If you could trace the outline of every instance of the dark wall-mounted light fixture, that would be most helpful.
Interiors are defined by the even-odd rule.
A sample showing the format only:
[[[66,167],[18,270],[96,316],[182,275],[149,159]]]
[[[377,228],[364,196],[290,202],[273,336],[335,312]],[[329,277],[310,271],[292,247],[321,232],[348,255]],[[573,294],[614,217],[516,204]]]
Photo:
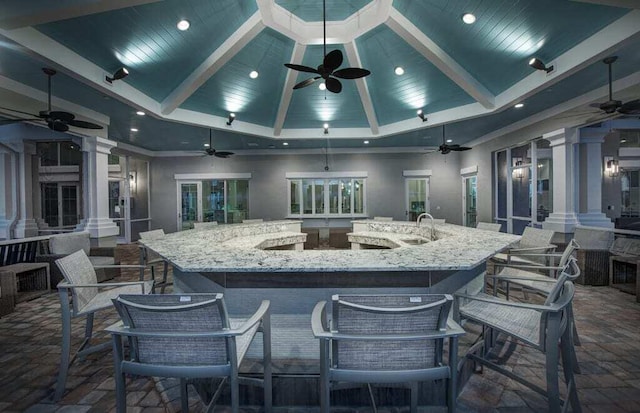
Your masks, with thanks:
[[[328,123],[324,123],[323,126],[324,134],[328,134],[329,132],[329,127]]]
[[[124,67],[122,67],[115,72],[112,77],[108,76],[105,77],[105,80],[110,83],[114,82],[113,81],[122,79],[128,76],[129,75],[129,71]]]
[[[554,70],[554,66],[552,65],[547,67],[541,60],[535,57],[534,57],[529,60],[529,65],[534,68],[538,70],[543,70],[547,72],[548,73]]]
[[[427,116],[425,115],[421,109],[417,111],[417,115],[423,122],[427,121]]]
[[[228,122],[227,120],[226,125],[230,126],[233,122],[234,121],[236,116],[235,113],[229,113],[228,118]]]

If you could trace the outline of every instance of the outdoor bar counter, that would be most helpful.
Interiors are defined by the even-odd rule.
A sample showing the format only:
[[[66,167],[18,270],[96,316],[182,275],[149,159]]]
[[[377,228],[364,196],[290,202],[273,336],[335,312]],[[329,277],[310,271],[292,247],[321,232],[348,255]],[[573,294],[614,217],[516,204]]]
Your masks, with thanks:
[[[430,240],[432,229],[428,221],[423,221],[419,227],[413,222],[390,222],[367,220],[353,221],[353,232],[347,235],[355,250],[300,250],[307,235],[301,232],[301,221],[282,220],[259,223],[222,225],[208,229],[186,231],[169,234],[160,239],[139,241],[173,264],[174,270],[174,289],[179,292],[224,292],[229,310],[250,312],[261,299],[272,299],[272,313],[310,312],[319,299],[330,299],[332,294],[340,293],[413,292],[453,293],[485,270],[486,259],[519,240],[519,236],[480,230],[448,224],[435,224],[434,240]],[[377,249],[366,249],[373,245]]]

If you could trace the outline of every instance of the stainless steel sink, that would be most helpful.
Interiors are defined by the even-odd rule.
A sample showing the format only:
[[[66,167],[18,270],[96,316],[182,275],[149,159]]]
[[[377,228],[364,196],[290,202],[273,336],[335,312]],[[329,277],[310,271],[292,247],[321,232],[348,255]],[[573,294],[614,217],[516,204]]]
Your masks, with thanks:
[[[419,245],[424,244],[429,242],[429,240],[421,238],[414,238],[410,239],[402,239],[401,241],[404,243],[411,245]]]

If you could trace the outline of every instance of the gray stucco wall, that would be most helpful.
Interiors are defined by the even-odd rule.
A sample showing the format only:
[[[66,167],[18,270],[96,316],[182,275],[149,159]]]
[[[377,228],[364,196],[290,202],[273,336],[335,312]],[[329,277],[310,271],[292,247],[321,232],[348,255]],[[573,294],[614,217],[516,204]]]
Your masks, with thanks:
[[[287,211],[287,189],[285,172],[324,172],[325,158],[323,154],[301,155],[297,154],[287,155],[272,155],[235,156],[227,159],[203,157],[156,157],[151,160],[151,206],[152,228],[162,228],[167,232],[174,232],[177,228],[177,189],[174,174],[193,173],[252,173],[249,192],[250,218],[262,218],[266,220],[282,219]],[[431,211],[436,218],[444,218],[450,223],[461,224],[462,220],[460,165],[458,152],[444,155],[435,152],[426,155],[422,153],[382,154],[373,153],[339,154],[329,156],[329,167],[331,172],[346,171],[364,171],[368,172],[367,185],[367,211],[369,216],[391,216],[398,220],[406,220],[403,170],[431,169],[433,173],[430,184],[430,197]],[[350,226],[350,220],[336,220],[330,226]]]

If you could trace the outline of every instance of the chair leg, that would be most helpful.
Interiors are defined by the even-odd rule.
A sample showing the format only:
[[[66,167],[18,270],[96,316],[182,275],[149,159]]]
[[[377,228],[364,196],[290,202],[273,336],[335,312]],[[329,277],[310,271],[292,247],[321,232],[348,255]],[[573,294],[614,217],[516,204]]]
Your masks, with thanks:
[[[574,373],[577,368],[573,363],[577,363],[575,356],[575,349],[571,341],[572,332],[566,331],[563,338],[561,340],[560,346],[562,359],[563,371],[568,394],[566,402],[570,402],[572,409],[574,413],[581,413],[581,408],[577,393],[575,378]]]
[[[152,289],[152,294],[155,294],[156,283],[155,282],[155,265],[151,265],[150,267],[151,277],[152,282],[153,280]]]
[[[547,336],[545,345],[546,363],[546,383],[549,408],[549,412],[554,413],[561,413],[559,388],[558,369],[558,345],[559,339],[557,332],[559,329],[559,320],[557,319],[551,320],[550,316],[549,323],[547,330]]]
[[[189,410],[189,403],[187,385],[187,380],[184,378],[180,378],[180,388],[181,406],[182,412],[188,412]]]
[[[168,262],[166,261],[164,261],[163,265],[163,274],[161,290],[161,294],[164,294],[167,285],[168,269]]]
[[[59,295],[61,304],[62,326],[62,346],[60,367],[55,391],[53,399],[56,402],[60,400],[64,393],[70,361],[71,329],[71,315],[68,294],[66,289],[59,289]]]
[[[320,412],[323,413],[329,413],[330,407],[330,391],[329,368],[329,341],[327,340],[320,339]]]
[[[268,309],[262,321],[263,347],[264,378],[263,382],[264,390],[264,409],[265,413],[270,413],[272,408],[272,365],[271,342],[271,337],[270,314]]]
[[[123,354],[122,337],[113,334],[112,338],[114,365],[114,373],[116,389],[116,409],[117,413],[126,413],[126,389],[125,376],[121,368],[121,362],[123,359]]]
[[[458,357],[457,353],[458,349],[458,337],[450,337],[449,340],[449,358],[448,362],[450,370],[450,378],[448,379],[447,400],[447,407],[449,413],[455,412],[456,408],[457,392],[457,379],[458,381],[457,373]]]
[[[231,405],[231,413],[239,413],[239,385],[238,372],[237,367],[233,366],[230,378]]]
[[[418,382],[413,382],[411,383],[410,384],[410,412],[413,413],[417,413],[418,397]]]

